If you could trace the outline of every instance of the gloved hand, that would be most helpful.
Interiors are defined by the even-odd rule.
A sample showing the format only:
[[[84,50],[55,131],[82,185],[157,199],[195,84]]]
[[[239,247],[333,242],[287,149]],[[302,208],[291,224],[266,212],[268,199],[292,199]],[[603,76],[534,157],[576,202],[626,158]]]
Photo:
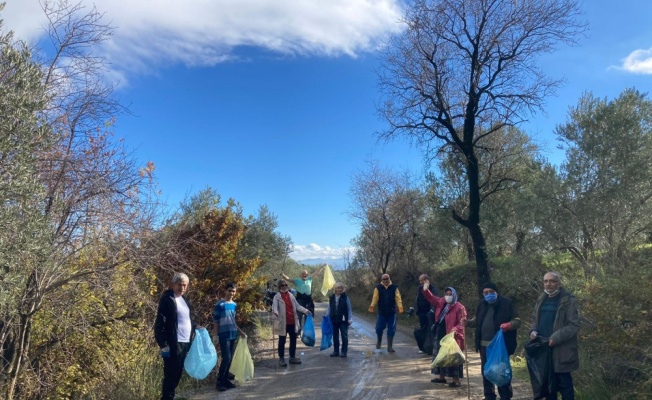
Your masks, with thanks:
[[[368,310],[368,312],[373,313],[374,311],[374,307],[372,306],[370,306]]]
[[[170,358],[171,355],[169,346],[166,346],[162,348],[161,347],[160,352],[161,356],[165,359]]]
[[[504,323],[500,325],[500,329],[504,332],[505,332],[511,329],[512,327],[511,323]]]
[[[537,335],[538,337],[538,332],[535,330],[530,333],[530,339],[532,340],[536,339]]]

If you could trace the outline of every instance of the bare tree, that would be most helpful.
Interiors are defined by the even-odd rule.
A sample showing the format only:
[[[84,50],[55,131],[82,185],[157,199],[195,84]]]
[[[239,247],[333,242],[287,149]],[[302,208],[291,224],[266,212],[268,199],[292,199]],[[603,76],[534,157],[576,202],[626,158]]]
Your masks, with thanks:
[[[111,271],[129,261],[142,235],[148,234],[152,224],[152,202],[146,201],[154,167],[151,163],[139,169],[133,156],[127,152],[122,141],[115,139],[112,129],[113,118],[124,110],[113,94],[113,85],[104,81],[105,63],[93,52],[110,34],[110,28],[101,22],[102,16],[95,9],[60,1],[55,3],[42,2],[43,9],[49,21],[47,33],[53,48],[43,51],[42,57],[42,85],[47,97],[41,108],[30,111],[38,117],[49,146],[39,146],[32,156],[32,177],[39,185],[30,194],[32,198],[38,198],[38,207],[22,208],[23,215],[37,215],[42,222],[37,233],[43,240],[31,251],[32,257],[19,264],[10,264],[5,267],[21,278],[14,281],[13,298],[7,300],[11,305],[1,317],[0,324],[0,384],[5,398],[13,399],[19,393],[25,394],[29,389],[20,383],[25,371],[33,370],[41,353],[59,342],[61,338],[52,337],[39,344],[32,343],[35,317],[46,300],[56,297],[67,286]],[[15,185],[16,181],[9,177],[7,185]],[[75,307],[73,302],[64,307]]]
[[[425,208],[423,204],[423,196],[411,181],[409,174],[397,174],[382,168],[377,164],[372,163],[367,171],[363,171],[355,176],[351,190],[351,194],[354,204],[353,208],[349,213],[350,217],[360,224],[361,232],[357,241],[358,249],[364,253],[364,258],[374,274],[385,274],[391,266],[396,266],[403,262],[407,263],[414,259],[418,243],[418,224],[424,220]]]
[[[443,153],[455,153],[463,163],[465,179],[468,185],[468,208],[463,212],[453,209],[452,218],[468,230],[473,242],[477,271],[478,286],[489,280],[488,259],[484,234],[480,224],[481,190],[481,169],[477,149],[483,139],[505,127],[520,124],[532,112],[543,108],[545,99],[561,82],[547,77],[537,66],[537,56],[553,51],[557,43],[573,44],[585,28],[585,24],[577,21],[581,11],[575,0],[416,0],[408,5],[404,19],[406,30],[390,39],[384,53],[379,82],[385,96],[378,111],[389,122],[390,128],[379,135],[386,140],[405,135],[423,148],[427,158],[432,159]]]

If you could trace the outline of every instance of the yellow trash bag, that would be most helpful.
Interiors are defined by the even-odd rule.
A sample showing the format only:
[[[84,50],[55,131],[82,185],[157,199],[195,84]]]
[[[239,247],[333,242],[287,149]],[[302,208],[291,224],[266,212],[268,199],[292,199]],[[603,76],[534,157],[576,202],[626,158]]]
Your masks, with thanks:
[[[241,384],[254,378],[254,364],[248,346],[246,337],[242,338],[238,339],[233,356],[232,362],[230,368],[230,372],[235,375],[236,380]]]
[[[331,271],[330,267],[327,265],[323,268],[325,269],[324,274],[323,282],[321,290],[322,295],[326,297],[328,290],[332,288],[336,282]]]
[[[433,368],[437,368],[457,366],[463,364],[465,361],[465,357],[463,352],[458,345],[454,337],[455,332],[453,331],[441,338],[439,351],[431,366]]]

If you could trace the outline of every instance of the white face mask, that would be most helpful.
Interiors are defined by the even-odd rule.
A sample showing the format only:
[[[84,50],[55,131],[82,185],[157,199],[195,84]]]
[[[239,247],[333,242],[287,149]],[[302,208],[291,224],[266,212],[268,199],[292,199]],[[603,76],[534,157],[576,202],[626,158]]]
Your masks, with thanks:
[[[451,295],[448,295],[444,296],[446,302],[448,303],[452,303],[453,299],[453,296]]]
[[[553,291],[549,291],[544,289],[545,293],[549,295],[549,296],[553,296],[559,292],[559,289],[557,289]]]

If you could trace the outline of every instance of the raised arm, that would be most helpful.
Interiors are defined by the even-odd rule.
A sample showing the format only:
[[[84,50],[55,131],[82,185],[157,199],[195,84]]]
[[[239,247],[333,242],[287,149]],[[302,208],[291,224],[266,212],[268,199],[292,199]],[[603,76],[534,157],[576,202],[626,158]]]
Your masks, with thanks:
[[[322,267],[312,275],[313,280],[314,279],[323,271],[324,267]]]

